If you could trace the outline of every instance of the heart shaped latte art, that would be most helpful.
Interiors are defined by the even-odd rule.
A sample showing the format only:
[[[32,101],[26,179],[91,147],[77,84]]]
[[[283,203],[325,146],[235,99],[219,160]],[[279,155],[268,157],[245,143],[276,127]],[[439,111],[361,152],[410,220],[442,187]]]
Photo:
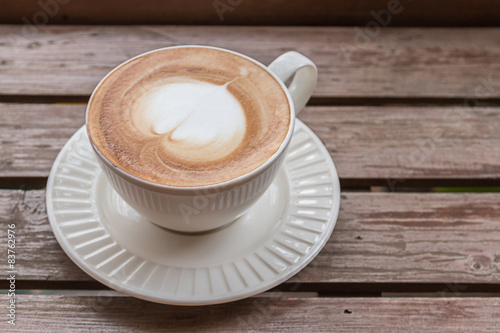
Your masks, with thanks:
[[[176,160],[183,160],[195,162],[207,162],[219,160],[232,153],[240,144],[244,138],[246,129],[246,120],[245,113],[240,103],[227,88],[227,84],[223,85],[218,85],[190,79],[191,80],[171,80],[161,83],[149,88],[134,101],[131,111],[131,117],[134,127],[145,136],[160,138],[162,152],[162,156],[175,156]]]

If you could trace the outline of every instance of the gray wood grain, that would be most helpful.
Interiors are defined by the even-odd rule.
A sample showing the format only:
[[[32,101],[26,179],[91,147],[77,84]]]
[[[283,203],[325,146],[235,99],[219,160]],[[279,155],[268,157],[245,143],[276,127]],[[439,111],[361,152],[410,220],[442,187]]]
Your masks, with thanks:
[[[346,178],[362,180],[366,178],[378,179],[388,185],[405,185],[405,180],[418,179],[472,179],[494,180],[500,178],[500,107],[481,108],[447,107],[308,107],[299,116],[319,137],[329,150],[338,170],[341,180]],[[63,145],[76,130],[84,124],[85,105],[25,104],[0,104],[0,177],[47,177],[53,162]]]
[[[344,193],[338,223],[331,238],[319,255],[303,270],[288,281],[296,283],[464,283],[500,283],[500,273],[500,194],[376,193]],[[54,237],[47,219],[45,208],[45,190],[0,190],[0,223],[16,223],[18,243],[17,264],[19,268],[18,280],[51,281],[93,281],[90,277],[81,271],[63,252]],[[0,261],[0,270],[6,271],[6,262]],[[6,237],[1,237],[0,245],[6,242]]]
[[[374,29],[365,32],[353,27],[277,27],[193,26],[40,26],[32,27],[24,25],[14,26],[0,26],[0,95],[53,95],[57,96],[78,95],[88,96],[99,81],[108,71],[127,59],[147,51],[168,46],[186,44],[201,44],[223,47],[244,53],[266,64],[287,50],[296,50],[311,58],[318,66],[320,75],[314,96],[319,97],[438,97],[471,98],[500,98],[500,28],[398,28]]]
[[[405,332],[428,332],[441,333],[472,332],[476,333],[496,331],[500,314],[500,298],[316,298],[296,298],[274,297],[266,298],[256,297],[233,303],[201,307],[180,307],[156,304],[127,297],[109,297],[104,293],[99,296],[76,297],[72,296],[40,295],[18,295],[18,316],[15,332],[37,332],[41,330],[53,332],[73,332],[92,331],[115,332],[163,332],[168,331],[183,332],[187,331],[206,332]],[[2,322],[1,326],[6,327],[8,323]]]

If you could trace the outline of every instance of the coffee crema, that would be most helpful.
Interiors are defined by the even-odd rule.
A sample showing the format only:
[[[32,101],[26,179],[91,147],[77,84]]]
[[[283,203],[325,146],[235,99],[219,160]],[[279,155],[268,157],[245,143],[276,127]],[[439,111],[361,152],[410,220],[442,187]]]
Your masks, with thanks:
[[[128,173],[154,183],[173,186],[202,186],[216,184],[231,180],[248,173],[262,165],[279,149],[287,134],[290,121],[290,106],[286,95],[281,86],[265,69],[245,58],[222,50],[199,47],[183,47],[158,50],[133,59],[118,67],[103,80],[94,93],[88,106],[87,125],[90,138],[99,151],[112,163]]]

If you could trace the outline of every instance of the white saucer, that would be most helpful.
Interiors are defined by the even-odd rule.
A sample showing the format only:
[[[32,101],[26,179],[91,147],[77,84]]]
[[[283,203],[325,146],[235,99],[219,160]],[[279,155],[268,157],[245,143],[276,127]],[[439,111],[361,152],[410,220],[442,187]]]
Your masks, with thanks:
[[[161,303],[183,305],[207,305],[238,300],[267,290],[288,279],[307,265],[319,252],[328,240],[337,220],[340,198],[340,187],[337,173],[329,154],[321,142],[307,126],[298,120],[285,162],[273,184],[249,212],[228,227],[209,233],[195,236],[172,233],[149,222],[129,207],[113,190],[97,164],[84,127],[80,128],[64,146],[54,163],[47,183],[47,208],[50,224],[59,243],[68,256],[83,270],[98,281],[112,288],[138,298]]]

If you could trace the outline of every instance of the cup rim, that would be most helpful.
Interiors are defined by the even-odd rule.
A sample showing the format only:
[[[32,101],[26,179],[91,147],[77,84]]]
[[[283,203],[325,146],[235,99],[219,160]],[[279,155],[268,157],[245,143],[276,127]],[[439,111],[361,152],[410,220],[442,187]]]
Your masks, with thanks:
[[[240,184],[252,179],[262,173],[270,167],[286,149],[291,139],[295,125],[296,114],[293,100],[287,87],[269,68],[260,62],[250,57],[235,51],[213,46],[190,44],[165,47],[145,52],[131,58],[123,62],[114,68],[101,79],[94,89],[90,97],[86,108],[85,119],[85,124],[87,135],[94,151],[103,162],[114,172],[139,186],[147,187],[148,189],[165,191],[182,192],[204,191],[214,189],[220,190]],[[217,50],[233,54],[244,58],[263,68],[267,73],[271,75],[281,88],[286,95],[289,107],[290,117],[289,125],[287,133],[281,144],[274,154],[269,157],[264,163],[251,171],[232,179],[220,183],[198,186],[176,186],[156,183],[131,174],[109,160],[94,142],[90,134],[89,127],[89,109],[93,98],[97,91],[110,75],[111,75],[123,66],[136,59],[144,56],[148,54],[176,48],[205,48]]]

